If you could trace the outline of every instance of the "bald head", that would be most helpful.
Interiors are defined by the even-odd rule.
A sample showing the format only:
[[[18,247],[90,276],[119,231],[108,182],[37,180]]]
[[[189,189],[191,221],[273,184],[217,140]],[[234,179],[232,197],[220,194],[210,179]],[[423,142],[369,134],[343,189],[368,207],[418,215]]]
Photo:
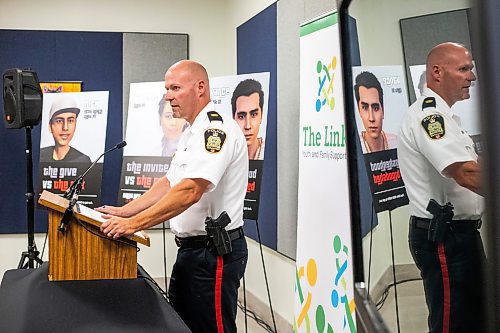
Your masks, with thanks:
[[[170,67],[167,71],[174,71],[184,75],[188,76],[190,80],[195,81],[202,80],[208,83],[208,74],[204,66],[197,62],[192,60],[181,60]]]
[[[208,74],[205,68],[197,62],[190,60],[183,60],[176,63],[169,68],[165,75],[165,87],[167,91],[164,98],[169,101],[172,107],[174,117],[184,118],[191,124],[200,112],[210,101],[210,94]]]
[[[460,44],[451,42],[439,44],[432,49],[427,56],[426,69],[427,86],[443,98],[447,102],[450,107],[456,102],[470,97],[469,92],[470,83],[475,80],[475,76],[472,72],[473,65],[472,60],[472,56],[466,47]]]
[[[436,65],[441,66],[448,65],[457,58],[457,56],[463,55],[465,54],[469,55],[469,51],[461,44],[450,42],[439,44],[433,48],[432,48],[427,57],[426,66],[427,73],[432,73],[432,67]]]

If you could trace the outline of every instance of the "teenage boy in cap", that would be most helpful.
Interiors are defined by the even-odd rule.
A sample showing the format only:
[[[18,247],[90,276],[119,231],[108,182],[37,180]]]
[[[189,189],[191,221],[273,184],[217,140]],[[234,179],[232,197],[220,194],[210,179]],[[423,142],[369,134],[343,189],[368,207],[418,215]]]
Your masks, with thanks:
[[[61,94],[53,103],[49,115],[49,129],[54,139],[54,145],[52,146],[42,148],[40,154],[40,161],[44,162],[65,161],[85,163],[92,163],[89,157],[69,145],[74,135],[76,128],[78,114],[81,112],[74,98],[65,94]]]

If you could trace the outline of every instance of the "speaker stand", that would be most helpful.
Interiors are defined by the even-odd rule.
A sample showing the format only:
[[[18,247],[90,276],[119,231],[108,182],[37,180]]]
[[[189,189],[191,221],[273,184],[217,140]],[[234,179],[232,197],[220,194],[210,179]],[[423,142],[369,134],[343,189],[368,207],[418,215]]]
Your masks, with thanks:
[[[25,126],[26,134],[26,140],[25,145],[27,177],[26,198],[27,225],[28,235],[28,250],[23,252],[22,251],[21,259],[18,266],[19,269],[24,268],[34,268],[34,261],[41,265],[43,261],[38,257],[39,253],[37,250],[34,238],[34,211],[35,207],[34,200],[35,193],[33,187],[33,169],[32,146],[32,136],[31,134],[32,126]]]

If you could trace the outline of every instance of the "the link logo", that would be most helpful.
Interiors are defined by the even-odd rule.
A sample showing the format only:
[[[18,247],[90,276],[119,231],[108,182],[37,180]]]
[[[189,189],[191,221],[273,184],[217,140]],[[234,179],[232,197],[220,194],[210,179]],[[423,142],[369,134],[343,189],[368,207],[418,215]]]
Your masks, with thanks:
[[[320,60],[317,61],[316,69],[318,76],[318,83],[317,98],[315,107],[317,112],[320,112],[322,108],[328,108],[333,112],[335,105],[335,99],[333,95],[334,76],[334,72],[336,68],[337,60],[335,56],[333,56],[330,63],[324,63]]]

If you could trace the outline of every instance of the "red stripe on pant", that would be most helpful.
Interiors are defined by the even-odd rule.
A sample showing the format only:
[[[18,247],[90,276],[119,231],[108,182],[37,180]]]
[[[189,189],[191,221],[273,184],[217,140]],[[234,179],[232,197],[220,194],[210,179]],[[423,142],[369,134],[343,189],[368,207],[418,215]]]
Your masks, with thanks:
[[[443,242],[438,245],[438,252],[441,269],[442,274],[443,288],[443,294],[444,292],[443,299],[443,326],[442,324],[443,333],[449,333],[450,308],[451,304],[450,297],[450,292],[449,275],[447,266],[446,257],[445,251]]]
[[[223,268],[223,256],[217,256],[216,281],[215,279],[215,309],[216,315],[217,333],[223,333],[224,331],[222,316],[221,295],[222,284]]]

